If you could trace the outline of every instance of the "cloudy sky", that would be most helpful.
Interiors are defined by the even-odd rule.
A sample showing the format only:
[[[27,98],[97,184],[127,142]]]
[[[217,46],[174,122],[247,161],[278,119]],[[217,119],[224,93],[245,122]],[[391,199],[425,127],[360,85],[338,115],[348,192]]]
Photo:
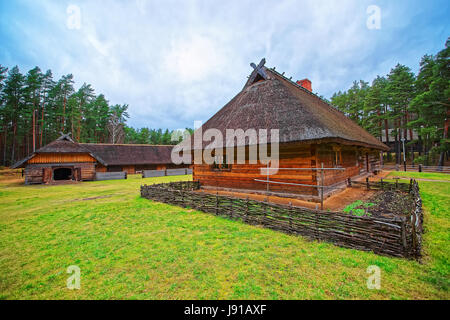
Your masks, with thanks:
[[[77,88],[85,81],[105,95],[112,104],[130,104],[130,125],[135,127],[172,128],[193,127],[194,120],[205,121],[241,90],[252,69],[248,64],[266,57],[266,65],[297,79],[308,78],[312,80],[314,92],[329,98],[335,91],[348,89],[353,80],[362,79],[370,82],[377,74],[386,75],[396,63],[406,64],[417,72],[421,55],[434,54],[443,48],[446,39],[450,34],[450,2],[446,0],[380,1],[376,0],[332,1],[319,0],[265,1],[219,1],[213,0],[199,1],[125,0],[20,1],[0,0],[0,64],[9,67],[18,65],[23,73],[37,65],[44,70],[51,69],[56,79],[67,73],[74,74]],[[380,9],[380,21],[377,15],[373,5]]]

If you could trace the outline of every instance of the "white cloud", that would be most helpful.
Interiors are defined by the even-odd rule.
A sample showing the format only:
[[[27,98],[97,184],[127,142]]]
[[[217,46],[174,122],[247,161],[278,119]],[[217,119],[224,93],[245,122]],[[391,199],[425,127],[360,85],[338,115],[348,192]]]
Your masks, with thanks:
[[[130,104],[130,125],[179,128],[193,125],[194,120],[206,120],[239,92],[251,71],[250,62],[258,63],[263,56],[267,59],[267,65],[296,78],[309,77],[313,82],[313,90],[326,96],[348,87],[354,79],[370,79],[378,73],[387,73],[386,66],[396,59],[400,49],[384,56],[376,53],[385,47],[396,43],[390,23],[398,29],[402,22],[382,22],[382,29],[373,33],[366,26],[366,9],[373,1],[234,1],[149,1],[145,0],[115,1],[74,0],[70,1],[27,2],[23,5],[36,14],[36,19],[27,20],[19,15],[12,20],[18,26],[15,30],[28,64],[53,69],[55,76],[73,72],[78,86],[84,82],[91,83],[98,93],[104,93],[111,103],[126,103]],[[406,12],[405,6],[381,2],[382,18],[399,20]],[[72,4],[80,6],[81,29],[68,29],[66,8]],[[2,56],[14,59],[15,55],[7,50]]]

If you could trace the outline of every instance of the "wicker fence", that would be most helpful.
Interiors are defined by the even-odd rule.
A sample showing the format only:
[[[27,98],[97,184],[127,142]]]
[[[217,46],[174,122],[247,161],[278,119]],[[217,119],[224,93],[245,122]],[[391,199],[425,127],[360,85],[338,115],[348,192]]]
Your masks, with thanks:
[[[384,182],[382,187],[392,189],[397,188],[406,189],[414,195],[415,203],[415,210],[407,217],[395,217],[391,219],[370,217],[360,217],[340,212],[323,211],[258,201],[211,194],[195,191],[200,188],[199,182],[179,182],[173,183],[141,186],[141,196],[148,199],[178,206],[191,208],[216,215],[240,220],[249,224],[262,226],[290,234],[300,235],[310,239],[331,242],[339,246],[373,252],[378,254],[401,257],[416,258],[420,256],[422,225],[422,209],[418,186],[414,180],[408,185]],[[376,184],[370,182],[372,188],[379,188]]]

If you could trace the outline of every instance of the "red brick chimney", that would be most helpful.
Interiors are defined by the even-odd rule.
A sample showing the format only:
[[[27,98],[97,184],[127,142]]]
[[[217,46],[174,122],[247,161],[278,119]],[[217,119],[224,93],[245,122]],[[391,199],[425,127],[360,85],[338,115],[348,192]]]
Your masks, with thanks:
[[[312,84],[310,80],[306,78],[302,80],[298,80],[296,83],[309,91],[312,92]]]

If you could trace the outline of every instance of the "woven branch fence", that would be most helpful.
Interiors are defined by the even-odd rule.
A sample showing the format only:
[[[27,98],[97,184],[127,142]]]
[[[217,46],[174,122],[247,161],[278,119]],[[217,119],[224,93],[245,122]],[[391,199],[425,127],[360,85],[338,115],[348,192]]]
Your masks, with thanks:
[[[141,186],[141,196],[147,199],[178,206],[191,208],[216,215],[239,220],[252,225],[258,225],[290,234],[299,235],[314,240],[327,241],[339,246],[361,250],[368,251],[383,255],[411,258],[416,258],[420,257],[422,226],[422,206],[417,182],[411,181],[410,185],[383,182],[383,185],[370,182],[370,188],[381,188],[392,190],[398,189],[408,191],[415,197],[415,210],[408,216],[397,216],[392,218],[360,217],[345,213],[315,210],[301,207],[297,207],[219,195],[215,195],[196,191],[200,189],[200,182],[179,182]],[[359,183],[352,182],[352,187]]]

